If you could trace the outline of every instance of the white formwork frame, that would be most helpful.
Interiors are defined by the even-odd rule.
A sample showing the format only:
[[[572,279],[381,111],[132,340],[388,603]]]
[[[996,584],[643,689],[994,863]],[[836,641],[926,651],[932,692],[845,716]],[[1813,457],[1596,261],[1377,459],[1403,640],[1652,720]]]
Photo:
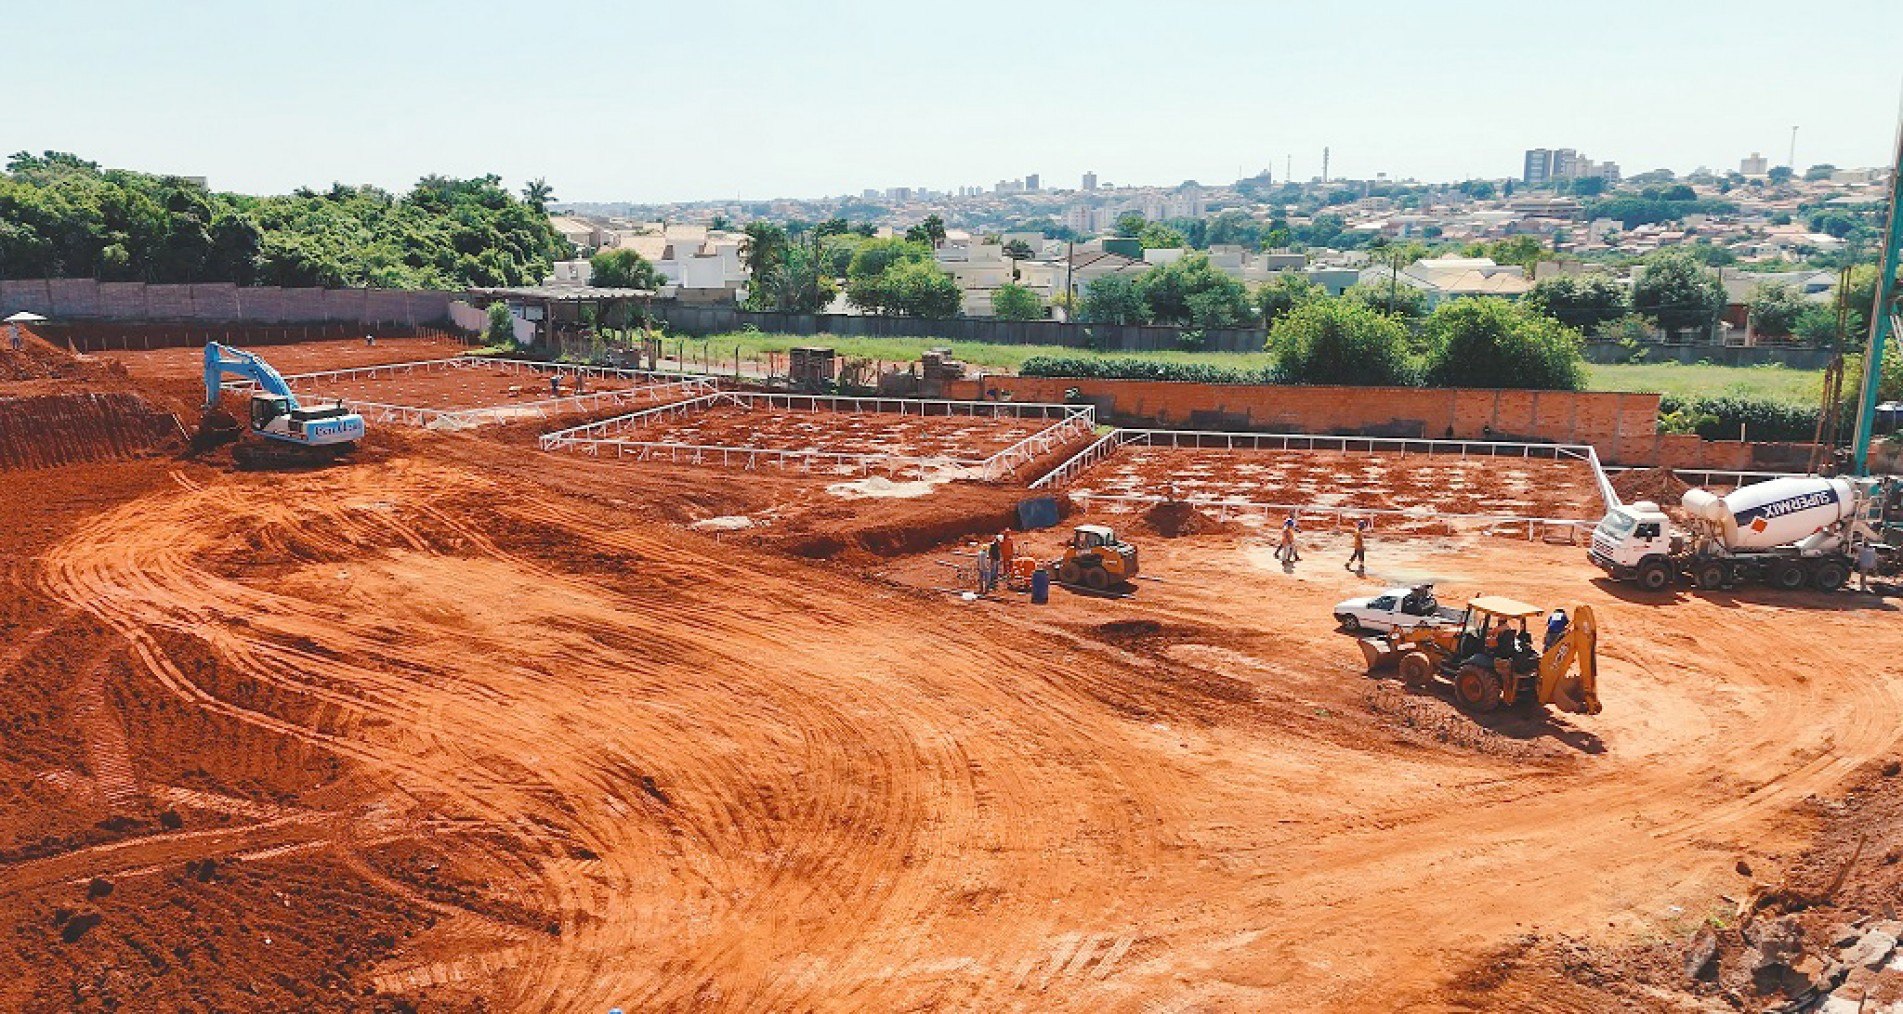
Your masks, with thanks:
[[[1094,407],[1039,403],[955,401],[716,391],[705,395],[547,434],[539,439],[542,450],[570,450],[588,454],[755,469],[764,465],[810,471],[817,467],[858,474],[908,472],[919,476],[945,468],[964,470],[985,481],[1003,480],[1030,463],[1087,437],[1095,431]],[[627,436],[657,422],[696,414],[723,404],[788,412],[829,412],[845,414],[891,414],[922,417],[1033,418],[1052,422],[1008,447],[981,459],[955,459],[877,452],[843,452],[694,444],[633,439]]]
[[[1125,446],[1234,450],[1327,451],[1343,453],[1385,453],[1405,455],[1572,460],[1586,463],[1607,509],[1621,505],[1593,446],[1494,441],[1475,441],[1296,434],[1144,429],[1120,429],[1110,432],[1029,485],[1032,489],[1054,491],[1066,487]],[[1349,519],[1391,516],[1420,521],[1436,520],[1525,525],[1529,541],[1551,530],[1563,530],[1574,538],[1579,528],[1592,528],[1598,519],[1569,519],[1497,514],[1426,514],[1406,509],[1353,508],[1335,505],[1272,503],[1193,495],[1184,501],[1225,514],[1253,514],[1332,518],[1340,525]],[[1069,494],[1074,501],[1148,505],[1170,501],[1170,497],[1158,494],[1103,494],[1081,491]]]
[[[658,398],[689,397],[718,391],[718,384],[710,378],[676,373],[594,367],[536,361],[467,356],[288,375],[284,379],[292,388],[317,386],[329,382],[374,379],[411,373],[479,369],[539,375],[573,376],[635,383],[634,387],[469,409],[441,410],[383,402],[349,401],[349,406],[371,422],[421,426],[442,425],[465,427],[522,419],[543,419],[584,410],[607,408]],[[223,382],[223,389],[245,392],[255,389],[256,383],[248,379]]]

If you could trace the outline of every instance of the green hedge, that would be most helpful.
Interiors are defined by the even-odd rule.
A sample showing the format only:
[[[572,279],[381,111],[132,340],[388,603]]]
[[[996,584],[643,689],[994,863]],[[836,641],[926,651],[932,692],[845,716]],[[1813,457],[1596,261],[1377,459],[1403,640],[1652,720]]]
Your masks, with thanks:
[[[1136,358],[1032,356],[1023,362],[1018,371],[1022,376],[1091,379],[1148,380],[1219,384],[1275,384],[1278,379],[1273,368],[1250,370],[1191,363],[1168,362]]]
[[[1808,442],[1815,437],[1820,408],[1771,399],[1730,396],[1690,398],[1667,394],[1661,399],[1660,416],[1678,415],[1695,421],[1695,430],[1701,437],[1714,440],[1737,440],[1742,424],[1747,441]]]

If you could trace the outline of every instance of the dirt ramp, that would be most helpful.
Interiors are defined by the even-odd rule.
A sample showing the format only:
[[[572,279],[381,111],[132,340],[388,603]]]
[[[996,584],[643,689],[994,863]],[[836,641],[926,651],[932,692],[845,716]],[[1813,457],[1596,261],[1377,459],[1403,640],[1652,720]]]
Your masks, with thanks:
[[[123,393],[92,393],[0,398],[0,469],[40,468],[132,456],[180,447],[186,437],[175,415],[158,410],[138,395]]]

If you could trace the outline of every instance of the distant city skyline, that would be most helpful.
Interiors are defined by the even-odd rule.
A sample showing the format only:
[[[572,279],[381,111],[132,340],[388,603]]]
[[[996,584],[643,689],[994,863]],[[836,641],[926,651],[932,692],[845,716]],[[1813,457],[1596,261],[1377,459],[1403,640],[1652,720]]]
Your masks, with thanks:
[[[948,190],[1037,173],[1044,188],[1077,189],[1085,171],[1121,185],[1225,184],[1265,169],[1303,181],[1320,175],[1326,146],[1333,178],[1519,178],[1525,150],[1562,144],[1617,162],[1628,176],[1656,168],[1727,170],[1753,150],[1782,165],[1797,123],[1797,165],[1882,166],[1893,148],[1899,82],[1890,43],[1903,35],[1903,3],[1851,0],[1830,10],[1831,45],[1763,50],[1766,33],[1812,15],[1763,0],[1704,5],[1609,0],[1584,18],[1568,8],[1488,9],[1483,22],[1405,0],[1369,0],[1350,9],[1208,2],[1159,7],[1120,0],[1046,5],[1029,21],[1018,6],[975,0],[950,11],[845,0],[794,5],[719,0],[665,13],[645,5],[583,3],[563,8],[559,24],[499,3],[260,5],[214,0],[180,12],[122,0],[89,6],[83,23],[55,4],[9,12],[10,35],[31,41],[6,52],[9,100],[0,111],[3,150],[67,150],[115,167],[206,176],[219,189],[271,193],[341,181],[404,189],[426,173],[548,179],[560,201],[651,203],[812,198],[904,186]]]

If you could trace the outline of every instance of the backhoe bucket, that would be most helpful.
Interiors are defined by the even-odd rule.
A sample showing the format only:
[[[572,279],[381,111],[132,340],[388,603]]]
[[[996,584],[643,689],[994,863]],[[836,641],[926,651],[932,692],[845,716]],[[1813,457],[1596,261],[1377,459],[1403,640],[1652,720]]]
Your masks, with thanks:
[[[1371,637],[1360,639],[1358,643],[1367,663],[1367,672],[1371,674],[1393,668],[1397,665],[1400,653],[1396,651],[1388,639]]]

